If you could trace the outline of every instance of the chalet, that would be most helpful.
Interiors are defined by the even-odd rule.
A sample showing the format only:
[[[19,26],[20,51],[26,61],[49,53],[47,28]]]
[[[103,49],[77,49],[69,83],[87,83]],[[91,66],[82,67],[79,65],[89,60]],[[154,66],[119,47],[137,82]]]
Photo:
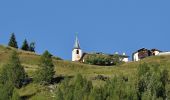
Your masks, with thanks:
[[[145,48],[143,48],[138,50],[132,54],[132,60],[135,61],[139,61],[141,59],[145,58],[149,56],[154,56],[159,55],[161,51],[157,49],[153,49],[149,50]]]

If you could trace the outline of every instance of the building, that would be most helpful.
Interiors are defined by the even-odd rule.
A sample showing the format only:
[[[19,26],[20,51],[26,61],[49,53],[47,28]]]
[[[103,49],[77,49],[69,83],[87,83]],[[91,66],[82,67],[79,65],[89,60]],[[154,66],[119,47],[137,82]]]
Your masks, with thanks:
[[[81,57],[82,59],[83,52],[80,47],[79,41],[77,35],[76,38],[74,46],[72,52],[72,61],[80,61]]]
[[[159,55],[162,51],[161,51],[157,49],[151,49],[151,52],[153,56]]]
[[[129,60],[129,56],[128,56],[124,53],[122,54],[123,58],[121,60],[124,62],[128,62]]]
[[[160,52],[158,55],[160,56],[165,55],[170,55],[170,52]]]
[[[84,62],[86,57],[90,55],[96,54],[98,55],[102,55],[105,56],[103,55],[108,56],[112,56],[115,54],[105,54],[100,52],[96,53],[89,53],[83,52],[81,48],[80,49],[80,45],[77,35],[76,38],[72,52],[72,61],[75,61]],[[124,62],[128,62],[128,57],[130,56],[126,56],[124,52],[122,55],[116,54],[121,58],[119,60]]]
[[[157,49],[153,49],[149,50],[145,48],[143,48],[138,50],[132,54],[132,60],[134,61],[138,61],[149,56],[154,56],[159,55],[161,51]]]

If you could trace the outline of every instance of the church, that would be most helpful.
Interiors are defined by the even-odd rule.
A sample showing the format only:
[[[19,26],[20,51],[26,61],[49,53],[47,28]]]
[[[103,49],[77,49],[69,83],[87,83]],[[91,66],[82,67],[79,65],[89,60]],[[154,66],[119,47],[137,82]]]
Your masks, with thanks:
[[[96,55],[109,56],[109,57],[112,56],[116,55],[119,56],[119,60],[123,62],[128,62],[128,60],[129,56],[125,55],[125,53],[121,54],[123,55],[117,54],[107,54],[99,52],[95,53],[89,53],[83,52],[81,48],[80,49],[80,45],[77,35],[75,41],[74,46],[72,52],[72,61],[79,62],[84,62],[86,57],[88,56],[92,57],[90,56],[95,54]],[[111,62],[113,61],[109,62],[109,63],[113,63]]]
[[[80,61],[81,57],[82,59],[83,52],[80,47],[79,41],[77,35],[76,38],[74,46],[72,52],[72,61]]]

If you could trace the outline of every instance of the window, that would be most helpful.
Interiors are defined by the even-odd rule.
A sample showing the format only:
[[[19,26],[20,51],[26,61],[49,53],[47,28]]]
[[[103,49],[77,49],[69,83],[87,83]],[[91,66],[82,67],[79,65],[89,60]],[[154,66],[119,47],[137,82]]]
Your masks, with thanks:
[[[77,49],[76,54],[79,54],[79,50],[78,51]]]

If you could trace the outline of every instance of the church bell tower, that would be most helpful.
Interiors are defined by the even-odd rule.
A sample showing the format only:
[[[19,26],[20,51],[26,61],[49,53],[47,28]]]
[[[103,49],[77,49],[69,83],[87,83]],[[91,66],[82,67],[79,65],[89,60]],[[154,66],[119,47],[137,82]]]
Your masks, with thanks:
[[[79,61],[81,58],[83,54],[83,53],[80,47],[79,41],[77,36],[76,34],[76,38],[74,46],[72,52],[72,61]]]

